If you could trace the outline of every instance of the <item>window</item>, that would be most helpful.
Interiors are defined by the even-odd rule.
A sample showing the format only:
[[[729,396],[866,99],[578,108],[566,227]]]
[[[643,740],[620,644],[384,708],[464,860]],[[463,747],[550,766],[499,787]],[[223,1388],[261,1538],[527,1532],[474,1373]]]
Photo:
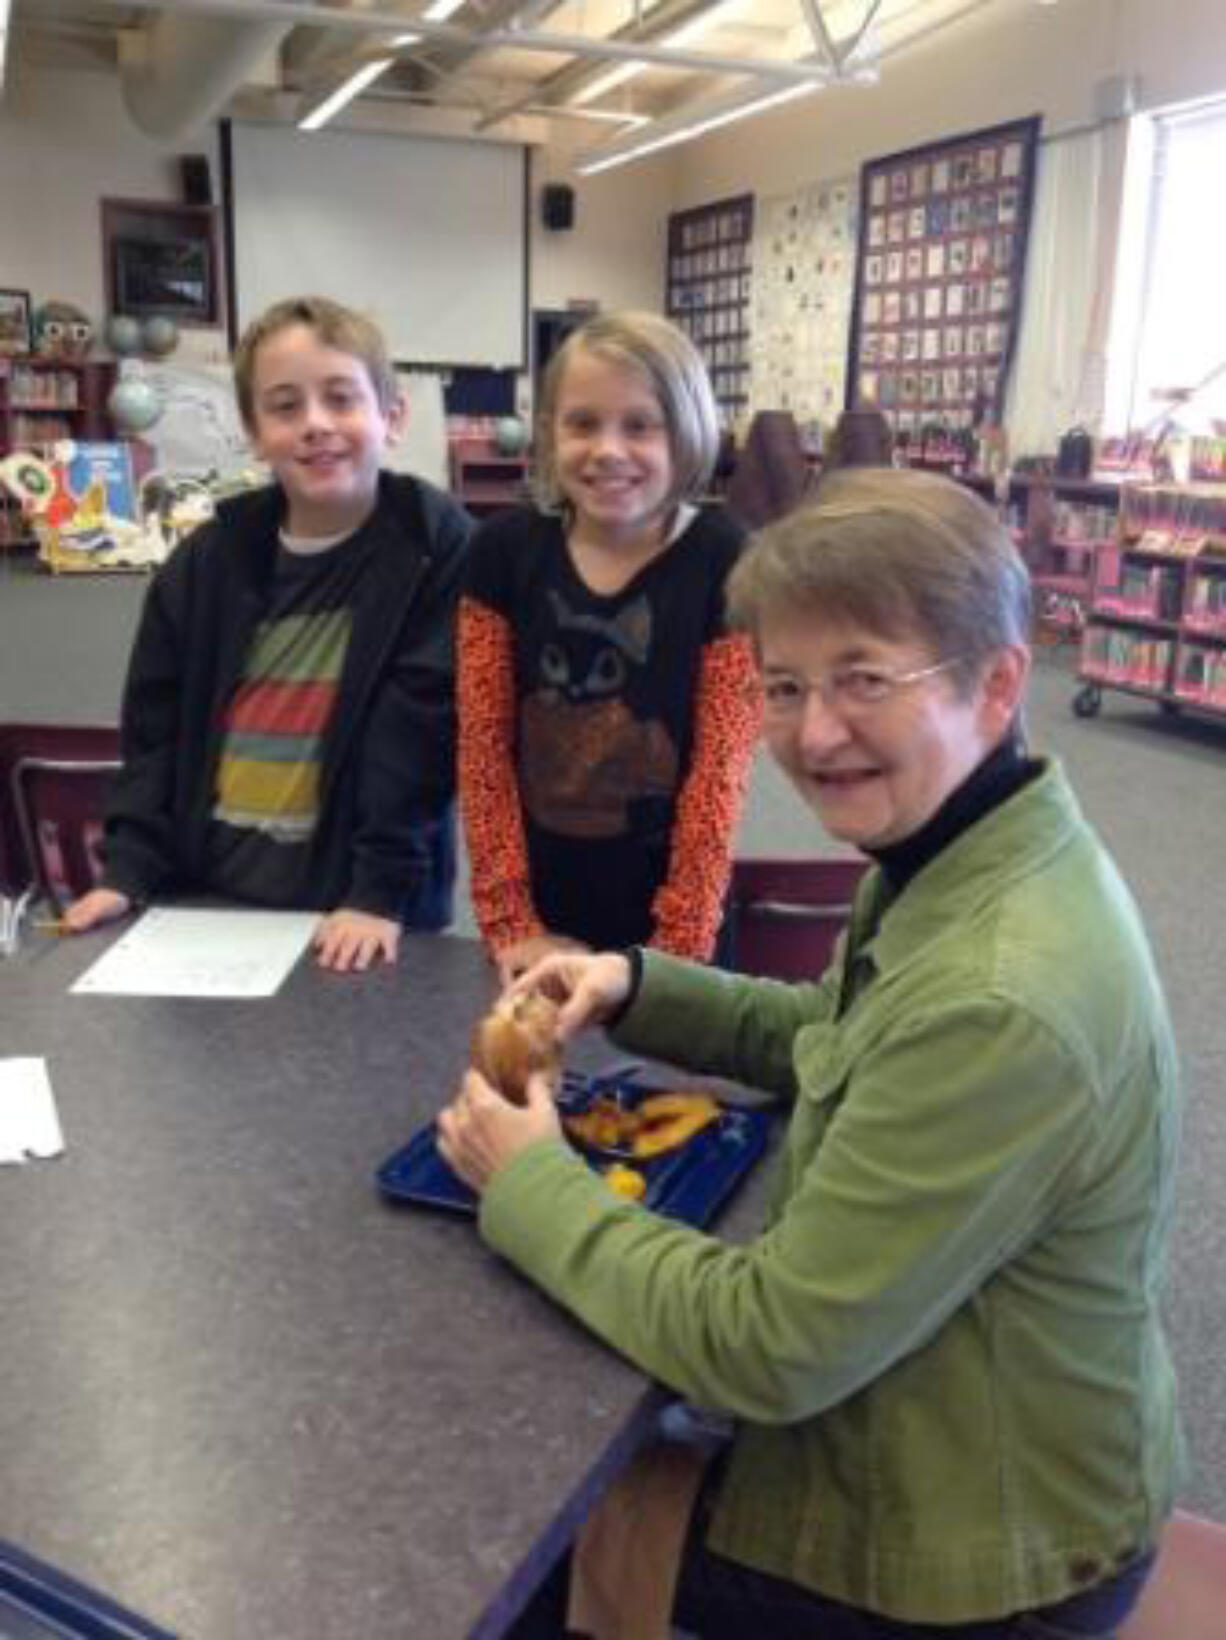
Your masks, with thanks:
[[[1215,432],[1214,421],[1226,421],[1226,304],[1222,298],[1222,270],[1226,263],[1226,215],[1220,209],[1221,179],[1226,173],[1226,101],[1154,117],[1151,144],[1139,144],[1148,175],[1148,197],[1136,214],[1137,230],[1121,235],[1119,279],[1126,286],[1131,273],[1137,292],[1135,314],[1116,331],[1118,374],[1111,393],[1110,422],[1122,429],[1157,428],[1168,414],[1188,433]]]

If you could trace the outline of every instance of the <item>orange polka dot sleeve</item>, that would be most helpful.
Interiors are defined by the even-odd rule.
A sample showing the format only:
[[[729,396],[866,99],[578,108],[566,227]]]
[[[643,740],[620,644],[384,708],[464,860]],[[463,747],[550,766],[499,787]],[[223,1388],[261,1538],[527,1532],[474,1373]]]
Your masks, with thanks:
[[[740,633],[714,639],[704,651],[695,703],[694,734],[690,766],[679,795],[671,846],[668,876],[652,901],[657,928],[650,945],[673,954],[704,960],[713,954],[730,875],[734,840],[761,719],[761,684],[750,638]]]
[[[514,763],[516,708],[512,636],[508,622],[499,614],[467,595],[461,599],[458,616],[457,696],[458,700],[458,788],[471,874],[471,895],[476,921],[489,948],[496,953],[515,941],[544,934],[531,897],[527,850]]]

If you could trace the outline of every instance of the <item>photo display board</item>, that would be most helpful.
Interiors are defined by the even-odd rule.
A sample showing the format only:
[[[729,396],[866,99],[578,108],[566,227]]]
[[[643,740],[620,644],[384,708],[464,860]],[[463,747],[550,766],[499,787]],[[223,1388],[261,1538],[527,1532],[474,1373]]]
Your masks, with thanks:
[[[848,371],[847,405],[878,405],[899,437],[912,438],[935,426],[950,431],[999,420],[1017,333],[1034,184],[1039,118],[1035,117],[952,138],[867,163],[861,173],[860,230]]]
[[[748,401],[750,348],[749,337],[754,196],[744,195],[669,216],[666,310],[670,319],[689,333],[705,359],[723,420],[730,426]]]

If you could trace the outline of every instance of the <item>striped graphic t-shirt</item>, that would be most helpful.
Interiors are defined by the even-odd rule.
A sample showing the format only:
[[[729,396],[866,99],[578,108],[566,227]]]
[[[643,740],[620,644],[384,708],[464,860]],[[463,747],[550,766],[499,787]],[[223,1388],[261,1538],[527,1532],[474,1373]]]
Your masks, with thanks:
[[[368,555],[362,530],[326,551],[304,554],[280,550],[271,604],[253,636],[240,681],[227,710],[209,842],[209,887],[228,895],[269,905],[309,905],[310,842],[319,820],[323,751],[335,708],[351,634],[353,592]]]
[[[219,771],[215,818],[232,826],[253,828],[285,842],[298,842],[310,837],[317,820],[322,741],[331,719],[350,634],[351,614],[347,607],[265,620],[258,629],[245,667],[245,675],[227,713],[225,741]]]

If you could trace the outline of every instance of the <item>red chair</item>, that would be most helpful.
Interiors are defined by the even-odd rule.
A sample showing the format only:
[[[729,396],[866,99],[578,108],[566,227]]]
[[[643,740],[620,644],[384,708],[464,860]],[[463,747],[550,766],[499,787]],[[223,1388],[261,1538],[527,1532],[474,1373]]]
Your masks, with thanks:
[[[59,910],[96,883],[100,875],[99,855],[106,791],[110,779],[119,767],[119,732],[116,727],[0,724],[0,869],[5,893],[16,894],[32,883]]]
[[[869,862],[861,858],[785,859],[763,858],[734,860],[729,899],[730,965],[736,972],[792,980],[817,979],[829,963],[838,936],[848,920],[856,887]]]
[[[1165,1528],[1156,1565],[1136,1608],[1118,1630],[1118,1640],[1222,1640],[1226,1635],[1226,1525],[1178,1510]]]

